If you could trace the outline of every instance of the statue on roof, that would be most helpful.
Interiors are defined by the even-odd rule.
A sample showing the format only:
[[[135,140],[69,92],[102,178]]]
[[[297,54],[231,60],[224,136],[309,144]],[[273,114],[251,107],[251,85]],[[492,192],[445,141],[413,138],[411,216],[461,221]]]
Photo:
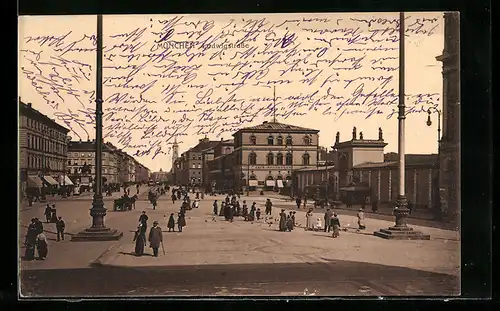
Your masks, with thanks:
[[[340,134],[338,131],[336,134],[336,138],[335,143],[339,143],[340,141]]]
[[[362,140],[363,140],[363,132],[360,132],[360,136],[359,139]]]
[[[383,132],[381,127],[379,127],[379,135],[378,139],[381,141],[383,141]]]
[[[357,131],[356,133],[356,127],[353,127],[352,136],[352,140],[356,140],[356,135]]]

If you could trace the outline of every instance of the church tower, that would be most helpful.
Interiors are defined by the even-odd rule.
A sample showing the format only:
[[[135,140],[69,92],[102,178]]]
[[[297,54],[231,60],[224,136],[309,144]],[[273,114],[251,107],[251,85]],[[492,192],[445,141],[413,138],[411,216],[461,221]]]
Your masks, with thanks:
[[[172,146],[172,166],[173,166],[175,162],[178,158],[179,156],[178,151],[179,153],[179,147],[177,141],[177,137],[175,137],[174,140],[174,142]]]

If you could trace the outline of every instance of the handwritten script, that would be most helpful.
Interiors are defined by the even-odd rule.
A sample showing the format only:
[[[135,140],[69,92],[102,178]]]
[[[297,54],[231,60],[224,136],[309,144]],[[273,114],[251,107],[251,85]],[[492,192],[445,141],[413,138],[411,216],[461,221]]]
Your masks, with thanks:
[[[283,123],[305,115],[333,121],[356,115],[365,119],[373,118],[388,119],[397,117],[398,87],[398,60],[399,22],[396,14],[390,19],[361,15],[350,18],[346,15],[301,16],[284,14],[273,18],[261,15],[213,17],[206,15],[199,19],[195,16],[152,17],[144,24],[119,23],[120,27],[106,28],[106,20],[120,17],[105,17],[103,48],[103,112],[104,138],[136,156],[155,158],[169,153],[175,137],[199,136],[222,137],[274,115]],[[73,137],[84,139],[94,130],[96,33],[85,33],[68,25],[56,33],[23,33],[20,58],[22,78],[40,98],[39,104],[48,104],[57,119],[71,130]],[[439,23],[437,18],[422,18],[418,16],[407,16],[405,33],[410,44],[434,36]],[[407,114],[422,113],[437,103],[440,95],[436,93],[406,94]],[[276,102],[273,101],[273,87],[276,87]]]

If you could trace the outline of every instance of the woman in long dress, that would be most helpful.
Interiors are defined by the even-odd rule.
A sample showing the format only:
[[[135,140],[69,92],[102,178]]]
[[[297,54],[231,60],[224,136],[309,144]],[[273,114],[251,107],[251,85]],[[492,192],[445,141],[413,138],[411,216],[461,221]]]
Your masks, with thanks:
[[[287,229],[287,223],[286,214],[284,210],[285,209],[282,209],[279,215],[280,216],[279,227],[279,231],[281,231],[285,232]]]
[[[48,254],[48,246],[47,239],[44,233],[42,232],[37,235],[37,239],[36,244],[39,257],[40,260],[45,260]]]
[[[336,213],[335,212],[333,216],[331,219],[331,225],[333,229],[332,237],[335,238],[336,238],[339,236],[340,230],[340,223],[339,218],[338,218]]]
[[[35,259],[35,251],[37,239],[37,231],[34,221],[35,223],[34,217],[31,221],[31,223],[28,227],[27,233],[25,239],[25,244],[26,248],[25,253],[25,260],[31,260]]]
[[[308,209],[310,210],[306,213],[306,230],[314,230],[314,220],[313,218],[314,216],[312,212],[312,209]]]
[[[146,244],[146,239],[145,235],[144,230],[141,230],[141,225],[142,227],[141,223],[138,227],[136,233],[135,231],[134,241],[136,242],[135,247],[135,255],[138,256],[142,256],[144,252],[144,248]]]
[[[360,230],[364,230],[366,228],[364,220],[365,219],[363,209],[360,208],[358,211],[357,215],[358,221],[358,231]]]

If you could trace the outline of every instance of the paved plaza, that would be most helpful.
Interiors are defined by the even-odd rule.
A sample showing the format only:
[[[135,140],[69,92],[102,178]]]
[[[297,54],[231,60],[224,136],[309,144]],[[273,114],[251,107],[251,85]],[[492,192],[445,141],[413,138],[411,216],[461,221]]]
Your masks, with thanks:
[[[431,241],[393,241],[373,237],[373,231],[391,226],[393,221],[373,219],[367,214],[365,232],[356,233],[356,217],[341,210],[337,211],[342,225],[349,229],[334,240],[329,233],[306,231],[299,226],[293,232],[278,232],[277,220],[270,224],[263,219],[251,223],[238,218],[231,223],[218,216],[212,217],[213,196],[201,201],[200,208],[188,211],[186,218],[187,225],[182,233],[166,232],[166,221],[171,212],[177,215],[180,203],[172,204],[168,194],[161,197],[156,211],[142,196],[136,204],[136,210],[125,212],[108,211],[112,208],[112,198],[105,201],[108,209],[106,225],[124,232],[123,238],[117,242],[70,242],[69,237],[90,225],[89,209],[92,202],[82,199],[57,202],[58,213],[67,223],[68,240],[56,242],[54,224],[44,224],[49,240],[49,255],[45,261],[21,262],[23,289],[24,295],[80,296],[84,294],[93,295],[319,295],[335,296],[356,295],[382,296],[391,295],[459,295],[460,244],[458,232],[429,227],[412,226],[417,230],[431,235]],[[146,255],[137,258],[133,253],[135,245],[133,238],[139,215],[144,209],[149,216],[148,227],[157,219],[163,229],[165,256],[160,248],[160,257],[153,257],[151,248],[146,248]],[[43,219],[43,207],[21,211],[21,242],[30,219],[35,216]],[[248,203],[255,201],[263,212],[265,197],[240,197]],[[281,208],[295,207],[274,202],[280,207],[273,208],[273,215],[276,219]],[[305,223],[305,211],[296,211],[296,222]],[[318,210],[316,217],[323,219],[323,212]],[[219,203],[223,197],[217,196]]]

